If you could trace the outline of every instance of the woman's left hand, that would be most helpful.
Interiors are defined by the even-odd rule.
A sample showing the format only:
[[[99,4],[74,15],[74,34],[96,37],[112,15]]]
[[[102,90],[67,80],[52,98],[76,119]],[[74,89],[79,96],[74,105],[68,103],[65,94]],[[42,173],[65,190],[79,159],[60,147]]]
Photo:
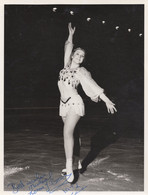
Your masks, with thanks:
[[[109,101],[105,103],[107,104],[106,105],[108,112],[109,113],[114,114],[114,112],[117,112],[117,108],[116,110],[115,105],[113,102]]]

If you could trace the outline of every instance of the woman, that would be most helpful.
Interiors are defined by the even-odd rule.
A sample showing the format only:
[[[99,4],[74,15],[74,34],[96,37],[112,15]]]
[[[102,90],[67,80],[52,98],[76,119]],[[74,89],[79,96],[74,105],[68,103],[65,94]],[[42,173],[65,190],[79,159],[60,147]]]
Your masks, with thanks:
[[[59,77],[58,85],[61,97],[60,104],[59,114],[62,118],[64,125],[63,133],[64,137],[64,145],[66,160],[66,167],[67,181],[71,183],[74,179],[73,168],[73,156],[74,140],[73,136],[75,127],[79,120],[85,113],[83,100],[78,93],[77,90],[78,85],[81,84],[84,91],[86,95],[90,97],[92,101],[98,102],[99,98],[105,102],[108,112],[113,114],[116,110],[113,103],[105,96],[104,91],[92,78],[90,73],[84,67],[80,67],[80,65],[83,61],[85,57],[85,51],[80,48],[75,49],[72,53],[73,47],[73,36],[75,32],[75,26],[73,29],[70,22],[68,25],[69,33],[68,39],[65,44],[64,63],[64,69],[60,70]]]

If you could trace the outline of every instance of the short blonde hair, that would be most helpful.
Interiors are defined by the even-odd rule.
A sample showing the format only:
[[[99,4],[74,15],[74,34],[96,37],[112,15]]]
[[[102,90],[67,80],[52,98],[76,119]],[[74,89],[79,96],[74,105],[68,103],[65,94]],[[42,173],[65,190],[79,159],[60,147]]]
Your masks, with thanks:
[[[72,53],[74,54],[77,50],[82,50],[86,56],[86,53],[84,49],[79,47],[77,48],[75,48]]]

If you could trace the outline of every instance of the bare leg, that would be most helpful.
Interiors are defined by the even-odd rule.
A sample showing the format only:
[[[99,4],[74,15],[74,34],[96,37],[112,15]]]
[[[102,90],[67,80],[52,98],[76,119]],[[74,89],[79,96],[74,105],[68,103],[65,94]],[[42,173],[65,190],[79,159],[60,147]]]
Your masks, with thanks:
[[[78,168],[79,169],[83,168],[82,167],[80,160],[80,154],[81,140],[79,132],[79,129],[75,128],[74,133],[74,139],[73,154],[73,164],[76,169]],[[65,175],[66,173],[66,168],[62,170],[62,175]],[[63,117],[62,116],[63,123],[65,123],[66,117],[67,116]]]
[[[80,118],[80,116],[76,114],[75,113],[72,109],[68,112],[66,119],[65,118],[64,129],[64,145],[66,158],[72,158],[73,154],[74,139],[73,135],[74,133],[74,129],[76,125]]]
[[[63,123],[65,123],[66,117],[67,116],[63,117],[62,116]]]
[[[73,152],[74,158],[75,156],[77,160],[78,158],[79,160],[80,154],[81,140],[79,130],[76,128],[74,131],[73,136],[74,134],[74,145]],[[65,125],[66,116],[64,117],[62,117],[63,122]]]
[[[67,180],[70,182],[72,182],[74,177],[73,175],[72,166],[73,151],[74,145],[74,139],[73,135],[74,133],[74,129],[76,125],[80,118],[80,116],[76,114],[75,113],[71,108],[67,115],[66,119],[64,119],[64,132],[63,130],[64,138],[64,144],[66,160],[66,167],[67,175],[70,175],[71,174],[70,178]]]
[[[74,132],[74,145],[73,154],[75,158],[76,156],[76,159],[79,159],[80,157],[80,152],[81,142],[80,133],[78,129],[75,129]],[[63,117],[62,116],[63,123],[65,123],[66,117],[67,116]]]

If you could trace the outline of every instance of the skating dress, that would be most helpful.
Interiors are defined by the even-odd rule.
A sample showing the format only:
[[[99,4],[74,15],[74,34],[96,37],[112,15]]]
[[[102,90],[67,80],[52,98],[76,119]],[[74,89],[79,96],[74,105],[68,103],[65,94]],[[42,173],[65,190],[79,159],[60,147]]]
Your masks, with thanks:
[[[60,71],[59,76],[58,85],[61,97],[60,102],[59,111],[59,115],[65,117],[70,109],[73,109],[75,113],[81,116],[85,116],[85,110],[84,103],[81,97],[78,93],[77,89],[79,84],[81,84],[82,88],[84,91],[86,95],[90,97],[92,101],[98,102],[99,98],[99,97],[104,91],[93,79],[91,76],[90,72],[88,71],[83,67],[79,67],[74,69],[70,68],[70,58],[73,47],[72,43],[67,41],[65,45],[65,64],[64,68]]]

